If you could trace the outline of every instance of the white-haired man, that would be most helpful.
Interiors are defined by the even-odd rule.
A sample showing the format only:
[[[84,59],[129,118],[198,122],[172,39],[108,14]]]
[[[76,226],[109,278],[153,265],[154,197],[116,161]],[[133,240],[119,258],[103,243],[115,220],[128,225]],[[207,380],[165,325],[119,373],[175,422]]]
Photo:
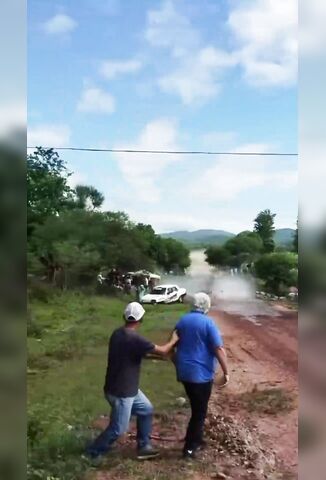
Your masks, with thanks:
[[[173,349],[179,338],[174,331],[169,342],[162,346],[156,345],[140,335],[136,331],[141,324],[145,313],[144,307],[136,302],[130,302],[124,312],[124,319],[125,325],[115,330],[112,335],[109,342],[108,362],[104,388],[104,394],[111,407],[110,424],[93,442],[87,449],[88,455],[99,463],[103,455],[109,452],[117,439],[122,435],[127,432],[131,416],[137,416],[137,443],[138,449],[137,458],[141,460],[156,457],[159,452],[151,447],[150,436],[152,428],[153,405],[139,388],[141,361],[147,354],[152,353],[165,356]]]
[[[211,303],[208,295],[200,292],[194,295],[192,308],[190,312],[181,317],[176,326],[179,339],[175,356],[175,361],[178,381],[182,382],[191,405],[191,418],[188,425],[183,452],[185,458],[194,458],[197,450],[204,447],[203,430],[217,364],[219,363],[223,371],[225,385],[229,380],[227,361],[221,334],[213,319],[207,316]]]

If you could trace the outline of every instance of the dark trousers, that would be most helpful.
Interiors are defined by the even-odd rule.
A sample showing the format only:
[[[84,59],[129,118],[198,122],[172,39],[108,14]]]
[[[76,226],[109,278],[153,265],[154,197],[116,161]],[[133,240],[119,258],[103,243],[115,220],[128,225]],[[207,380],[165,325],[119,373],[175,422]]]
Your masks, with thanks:
[[[212,389],[213,382],[201,383],[192,383],[184,382],[183,384],[191,406],[191,418],[188,425],[185,441],[184,450],[195,450],[203,443],[203,435],[204,425],[207,413],[208,405]]]

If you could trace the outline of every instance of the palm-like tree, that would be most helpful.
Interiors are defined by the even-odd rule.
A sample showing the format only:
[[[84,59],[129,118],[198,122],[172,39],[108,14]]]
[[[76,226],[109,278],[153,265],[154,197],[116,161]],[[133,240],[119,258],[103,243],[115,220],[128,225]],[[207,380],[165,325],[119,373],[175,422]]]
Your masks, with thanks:
[[[104,195],[100,192],[93,186],[82,185],[78,185],[75,187],[76,199],[76,204],[78,208],[85,210],[87,209],[90,201],[91,207],[93,210],[97,208],[101,207],[104,201]]]

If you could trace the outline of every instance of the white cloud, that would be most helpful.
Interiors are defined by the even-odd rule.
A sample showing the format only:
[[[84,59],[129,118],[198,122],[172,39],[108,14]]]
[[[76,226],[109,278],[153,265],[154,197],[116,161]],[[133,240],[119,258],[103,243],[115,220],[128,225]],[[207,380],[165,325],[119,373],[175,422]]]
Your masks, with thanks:
[[[121,171],[125,179],[132,188],[138,199],[142,201],[152,203],[160,199],[160,190],[158,181],[163,171],[172,163],[178,161],[177,155],[166,155],[139,153],[130,154],[118,153],[114,155],[118,162]],[[135,142],[128,144],[119,144],[114,147],[120,149],[153,150],[177,150],[177,130],[174,122],[167,119],[156,119],[146,125]]]
[[[206,101],[216,96],[219,92],[221,87],[220,82],[220,77],[224,70],[235,65],[236,61],[235,57],[211,46],[199,50],[191,55],[184,57],[175,71],[160,78],[158,82],[162,90],[168,93],[176,94],[180,96],[184,104],[188,105],[191,104]]]
[[[297,0],[255,0],[235,7],[231,12],[228,21],[229,28],[236,44],[235,53],[238,58],[239,63],[244,68],[246,80],[253,85],[262,86],[288,86],[295,83],[297,75],[297,53],[298,47],[297,30],[298,25]]]
[[[145,33],[145,38],[151,46],[166,48],[176,63],[176,67],[170,72],[158,78],[158,84],[162,91],[179,96],[184,104],[202,103],[217,95],[220,90],[219,75],[224,69],[234,65],[234,59],[227,53],[209,45],[203,47],[200,36],[187,17],[177,11],[175,2],[171,0],[164,0],[159,9],[149,11],[147,17],[147,27]]]
[[[93,87],[85,87],[82,92],[81,97],[77,105],[77,110],[81,112],[93,113],[112,114],[115,110],[115,99],[110,93],[106,92],[99,88]]]
[[[72,32],[77,26],[77,22],[71,17],[65,14],[57,14],[51,18],[43,24],[43,29],[47,34],[54,35],[66,34]]]
[[[187,17],[177,12],[174,1],[172,0],[164,0],[159,8],[155,10],[150,10],[147,15],[147,25],[145,33],[145,38],[152,46],[170,48],[175,56],[179,56],[197,46],[199,42],[199,36],[197,31],[192,27],[190,22]]]
[[[69,127],[65,125],[57,125],[43,124],[28,128],[27,136],[27,140],[28,146],[32,147],[36,146],[51,147],[64,147],[69,145],[70,140],[71,132]]]
[[[229,69],[241,66],[246,81],[252,85],[263,87],[291,86],[295,83],[297,75],[297,0],[255,0],[248,2],[234,3],[235,7],[231,8],[227,24],[229,51],[216,45],[205,45],[199,33],[191,24],[190,19],[178,12],[175,0],[164,0],[159,9],[148,11],[145,38],[151,46],[167,49],[175,65],[171,71],[158,79],[158,85],[166,93],[178,95],[184,104],[203,103],[217,96],[222,87],[222,75]]]
[[[112,79],[122,74],[135,73],[139,71],[142,67],[142,61],[135,59],[132,59],[123,61],[113,60],[107,60],[102,62],[100,68],[100,72],[104,77],[108,79]]]
[[[68,184],[71,188],[75,188],[78,184],[79,185],[87,184],[87,177],[85,174],[77,172],[73,172],[68,178]]]
[[[272,187],[278,189],[288,189],[296,186],[297,182],[297,171],[288,169],[275,170],[268,157],[248,156],[240,156],[221,156],[217,158],[213,166],[197,177],[196,181],[191,189],[193,196],[202,199],[216,201],[224,201],[233,200],[243,193],[259,187]],[[237,149],[232,149],[236,152],[239,151],[251,153],[251,151],[262,152],[266,152],[270,149],[267,145],[259,144],[243,145]]]

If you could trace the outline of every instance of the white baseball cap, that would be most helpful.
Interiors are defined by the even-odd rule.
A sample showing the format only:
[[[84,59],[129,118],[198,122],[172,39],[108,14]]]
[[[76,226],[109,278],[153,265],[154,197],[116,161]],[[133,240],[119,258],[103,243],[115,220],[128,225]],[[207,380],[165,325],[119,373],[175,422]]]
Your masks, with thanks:
[[[193,306],[196,311],[201,311],[199,312],[207,313],[209,310],[211,306],[211,302],[210,298],[206,293],[202,292],[199,292],[194,295],[193,300]]]
[[[126,307],[124,312],[124,316],[126,321],[135,321],[137,322],[141,320],[145,313],[145,311],[141,304],[137,302],[130,302]]]

